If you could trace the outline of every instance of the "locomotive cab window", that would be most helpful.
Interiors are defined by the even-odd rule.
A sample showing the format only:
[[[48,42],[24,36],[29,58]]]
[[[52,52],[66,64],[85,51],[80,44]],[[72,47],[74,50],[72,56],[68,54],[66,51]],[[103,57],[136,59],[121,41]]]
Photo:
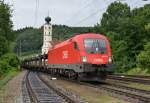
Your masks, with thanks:
[[[74,42],[74,48],[75,50],[79,50],[78,46],[76,42]]]
[[[107,52],[106,47],[106,41],[101,39],[84,39],[84,44],[86,53],[91,54],[106,54],[106,50]]]

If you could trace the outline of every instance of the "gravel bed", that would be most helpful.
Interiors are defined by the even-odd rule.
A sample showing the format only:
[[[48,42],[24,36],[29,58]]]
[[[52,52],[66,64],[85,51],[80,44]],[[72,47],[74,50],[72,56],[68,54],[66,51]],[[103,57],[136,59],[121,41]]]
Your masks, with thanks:
[[[21,72],[6,84],[2,90],[0,90],[0,103],[23,103],[22,100],[22,82],[24,77],[26,73],[26,71],[23,71]]]
[[[102,90],[103,91],[101,91],[95,88],[90,87],[88,86],[82,85],[75,83],[64,80],[58,80],[60,79],[56,80],[58,79],[54,80],[50,80],[52,79],[50,76],[46,75],[42,75],[42,77],[48,81],[50,81],[48,82],[60,88],[62,89],[60,90],[66,91],[70,94],[74,95],[77,99],[78,99],[78,98],[83,100],[89,103],[129,103],[129,102],[122,100],[121,99],[112,97],[107,94],[108,93]]]

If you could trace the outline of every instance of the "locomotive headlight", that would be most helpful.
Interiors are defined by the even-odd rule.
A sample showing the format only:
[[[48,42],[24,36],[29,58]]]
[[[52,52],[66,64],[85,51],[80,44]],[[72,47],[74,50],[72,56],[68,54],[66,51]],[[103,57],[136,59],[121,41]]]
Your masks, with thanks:
[[[110,56],[108,59],[108,63],[112,63],[112,58]]]
[[[83,62],[87,62],[87,57],[85,56],[83,56],[82,59]]]

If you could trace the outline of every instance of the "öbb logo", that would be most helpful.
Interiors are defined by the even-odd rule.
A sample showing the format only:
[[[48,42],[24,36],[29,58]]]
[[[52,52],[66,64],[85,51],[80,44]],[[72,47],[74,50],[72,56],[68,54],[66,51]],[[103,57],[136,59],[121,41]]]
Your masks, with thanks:
[[[62,58],[65,59],[69,58],[68,57],[68,51],[63,51],[62,54],[63,54]]]

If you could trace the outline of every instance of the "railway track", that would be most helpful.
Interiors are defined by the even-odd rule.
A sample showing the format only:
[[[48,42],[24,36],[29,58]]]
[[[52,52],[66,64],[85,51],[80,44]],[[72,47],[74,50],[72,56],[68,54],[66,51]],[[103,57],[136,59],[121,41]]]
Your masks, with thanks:
[[[100,90],[104,90],[114,96],[115,94],[115,97],[119,98],[123,96],[123,99],[130,101],[128,102],[137,103],[150,103],[150,91],[148,91],[137,89],[124,86],[115,84],[108,83],[100,84],[95,83],[97,84],[89,83],[81,82],[80,84],[84,85],[88,85],[88,86],[96,88]]]
[[[64,95],[58,91],[56,91],[53,87],[49,86],[48,85],[42,78],[35,73],[31,72],[32,73],[27,74],[27,76],[25,80],[27,90],[26,94],[30,95],[29,96],[25,98],[30,99],[30,102],[27,99],[25,103],[51,103],[50,101],[57,103],[77,103],[77,102],[71,99],[66,96],[62,96]],[[72,82],[76,82],[82,85],[86,85],[92,87],[93,87],[99,90],[103,90],[114,96],[118,98],[118,97],[123,96],[123,98],[127,98],[126,100],[130,101],[134,103],[150,103],[150,91],[143,90],[129,87],[115,83],[106,82],[99,84],[101,83],[94,83],[82,82],[78,82],[73,80],[68,80],[70,81]],[[64,79],[62,80],[67,80],[69,79],[62,78]]]
[[[136,76],[132,76],[122,75],[108,75],[108,79],[118,80],[123,81],[132,82],[139,83],[143,84],[150,85],[150,80],[149,76],[138,76],[140,77]]]
[[[140,75],[132,75],[120,74],[116,74],[114,75],[121,76],[132,77],[137,78],[146,79],[150,79],[150,76]]]
[[[70,98],[59,91],[58,92],[55,88],[48,85],[47,84],[47,83],[42,80],[41,79],[35,72],[31,72],[27,73],[24,83],[23,90],[24,88],[23,97],[23,102],[26,103],[79,103],[75,101]]]
[[[150,103],[150,91],[143,90],[130,87],[126,86],[116,83],[105,82],[101,83],[97,82],[99,83],[83,82],[78,82],[75,80],[69,80],[65,78],[61,78],[64,80],[68,80],[67,81],[79,83],[79,84],[89,86],[97,89],[101,91],[102,90],[103,90],[109,93],[114,96],[115,94],[116,96],[114,97],[118,97],[117,98],[121,96],[127,100],[133,103]]]
[[[119,83],[109,82],[105,82],[106,84],[112,86],[116,88],[120,88],[123,89],[134,92],[137,92],[137,94],[148,96],[150,96],[150,91],[148,90],[139,89],[127,86],[124,85]]]
[[[128,97],[129,102],[131,99],[132,102],[139,103],[150,103],[150,97],[149,96],[145,96],[148,94],[141,95],[144,94],[137,91],[139,90],[135,90],[134,88],[134,90],[130,88],[131,89],[127,88],[129,89],[125,88],[124,88],[117,86],[120,88],[113,87],[115,86],[107,85],[103,85],[101,86],[96,86],[97,88],[106,90],[107,91],[112,93],[113,94],[118,95],[116,96],[121,96],[121,95],[126,97],[127,99]]]

